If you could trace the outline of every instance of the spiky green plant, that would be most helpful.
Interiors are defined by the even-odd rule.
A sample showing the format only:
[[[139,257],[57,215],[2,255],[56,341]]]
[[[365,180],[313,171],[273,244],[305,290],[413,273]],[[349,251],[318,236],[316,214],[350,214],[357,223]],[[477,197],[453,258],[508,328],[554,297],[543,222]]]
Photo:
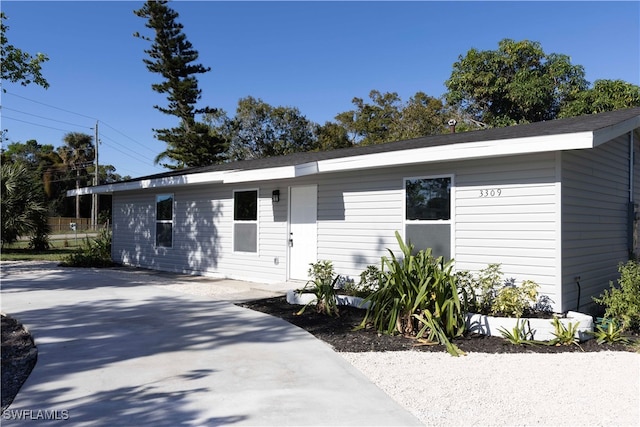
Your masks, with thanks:
[[[550,345],[576,345],[582,349],[582,348],[579,344],[579,339],[576,337],[580,323],[578,322],[574,323],[570,321],[566,326],[560,321],[558,317],[554,316],[552,323],[555,329],[553,334],[555,338],[550,341]]]
[[[443,257],[434,258],[431,249],[422,250],[414,253],[414,246],[405,244],[397,231],[395,234],[403,257],[399,260],[392,251],[388,250],[390,257],[382,257],[382,264],[379,288],[364,300],[371,303],[360,326],[362,328],[371,323],[378,332],[391,334],[398,333],[419,338],[425,335],[446,346],[450,353],[458,355],[460,351],[450,343],[450,339],[462,335],[466,327],[463,308],[459,297],[455,278],[452,273],[453,260],[445,262]]]

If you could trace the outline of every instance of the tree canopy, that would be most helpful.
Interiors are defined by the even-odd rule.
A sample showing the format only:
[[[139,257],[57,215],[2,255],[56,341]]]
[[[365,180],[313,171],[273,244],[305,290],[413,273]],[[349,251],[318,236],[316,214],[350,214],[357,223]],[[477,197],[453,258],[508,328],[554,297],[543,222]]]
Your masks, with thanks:
[[[165,80],[161,83],[152,84],[152,90],[167,95],[168,104],[165,108],[158,105],[153,106],[163,113],[177,117],[179,121],[178,126],[167,129],[154,129],[157,138],[167,144],[167,149],[158,155],[156,163],[166,158],[174,162],[162,165],[172,169],[178,169],[186,167],[203,166],[221,162],[226,148],[224,141],[209,132],[209,127],[204,123],[196,120],[196,115],[214,111],[209,107],[196,108],[196,104],[202,96],[198,84],[197,75],[211,71],[208,67],[195,63],[199,55],[183,32],[183,25],[176,21],[179,14],[169,7],[166,0],[148,0],[139,10],[133,11],[137,16],[147,19],[145,26],[154,31],[154,38],[146,37],[135,32],[134,36],[152,42],[151,47],[144,52],[150,57],[143,60],[148,70],[161,75]]]
[[[50,59],[44,53],[38,53],[34,56],[10,44],[7,37],[7,32],[9,27],[5,25],[6,16],[4,12],[0,12],[0,60],[1,80],[19,84],[26,86],[33,83],[47,89],[49,84],[43,76],[41,72],[42,64]]]
[[[472,48],[454,64],[451,76],[445,83],[448,91],[445,97],[449,104],[465,113],[475,120],[494,126],[503,126],[547,120],[556,118],[563,107],[576,98],[578,94],[588,88],[583,67],[572,63],[567,55],[551,53],[546,55],[539,43],[527,40],[519,41],[505,39],[499,42],[498,50],[480,51]]]
[[[592,87],[577,94],[574,100],[570,101],[560,112],[559,117],[572,117],[587,114],[591,114],[609,111],[640,106],[640,87],[621,80],[596,80]]]

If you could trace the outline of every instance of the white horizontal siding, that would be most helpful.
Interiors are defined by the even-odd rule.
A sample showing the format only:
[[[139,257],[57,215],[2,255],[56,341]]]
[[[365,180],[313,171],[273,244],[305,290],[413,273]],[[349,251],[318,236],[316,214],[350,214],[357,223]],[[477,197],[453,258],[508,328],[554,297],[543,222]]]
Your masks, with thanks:
[[[540,291],[555,301],[559,290],[557,251],[558,245],[558,209],[556,160],[553,152],[535,155],[511,157],[470,163],[468,167],[459,169],[456,176],[455,237],[455,249],[456,269],[478,271],[494,263],[500,264],[505,279],[514,278],[518,284],[524,280],[533,280],[540,285]],[[493,191],[494,197],[484,197],[486,190]]]
[[[563,297],[564,309],[576,309],[578,305],[578,289],[575,278],[580,277],[581,292],[579,304],[583,307],[591,305],[593,296],[597,296],[609,286],[609,281],[617,279],[617,264],[628,259],[627,211],[629,198],[629,135],[624,135],[609,142],[591,150],[570,151],[562,154],[562,186],[563,249],[562,253],[564,293]],[[636,156],[638,152],[638,145],[636,141]]]
[[[162,192],[130,192],[116,193],[113,198],[113,216],[114,238],[112,253],[116,261],[137,266],[175,272],[203,274],[257,281],[272,282],[285,281],[286,253],[285,245],[287,222],[286,196],[281,193],[281,201],[273,205],[271,198],[272,186],[259,189],[259,226],[258,253],[233,253],[233,188],[217,185],[174,188],[174,228],[172,248],[155,248],[155,195]],[[247,189],[251,186],[243,186],[235,189]]]

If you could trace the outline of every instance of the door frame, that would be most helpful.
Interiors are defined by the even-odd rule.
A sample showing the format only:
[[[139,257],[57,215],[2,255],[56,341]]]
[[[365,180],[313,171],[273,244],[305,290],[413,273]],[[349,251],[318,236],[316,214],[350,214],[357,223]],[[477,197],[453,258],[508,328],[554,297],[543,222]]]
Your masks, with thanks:
[[[292,205],[295,203],[292,190],[296,188],[313,187],[315,191],[316,197],[315,223],[316,227],[315,242],[315,254],[317,259],[317,225],[318,221],[317,219],[318,205],[317,200],[318,188],[318,184],[301,184],[297,185],[292,185],[288,187],[288,203],[287,207],[288,211],[287,232],[286,238],[287,252],[287,263],[286,280],[301,281],[305,279],[292,278],[292,270],[293,266],[292,259],[292,247],[289,242],[292,231],[292,216],[293,212]],[[312,262],[317,262],[315,258]]]

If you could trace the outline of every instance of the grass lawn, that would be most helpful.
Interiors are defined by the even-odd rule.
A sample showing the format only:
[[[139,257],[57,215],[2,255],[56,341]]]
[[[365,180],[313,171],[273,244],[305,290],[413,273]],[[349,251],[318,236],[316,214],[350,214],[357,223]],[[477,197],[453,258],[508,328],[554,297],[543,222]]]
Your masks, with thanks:
[[[70,254],[83,245],[83,238],[78,237],[77,242],[75,238],[59,239],[50,238],[50,242],[51,248],[46,251],[35,251],[28,248],[28,241],[19,241],[13,244],[4,246],[0,252],[0,260],[5,261],[32,260],[62,261],[65,256]]]

